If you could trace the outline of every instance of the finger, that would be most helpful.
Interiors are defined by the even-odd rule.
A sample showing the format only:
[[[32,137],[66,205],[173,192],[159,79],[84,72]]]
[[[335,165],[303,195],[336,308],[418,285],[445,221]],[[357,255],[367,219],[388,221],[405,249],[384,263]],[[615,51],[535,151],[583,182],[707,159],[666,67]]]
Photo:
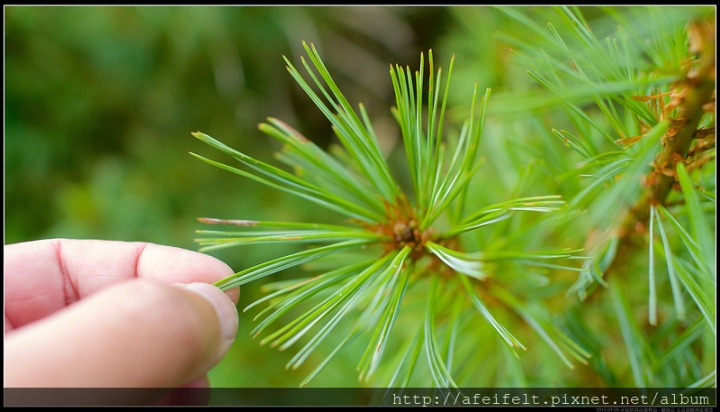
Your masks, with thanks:
[[[5,387],[179,387],[201,377],[223,357],[235,337],[238,318],[234,303],[219,288],[203,283],[196,283],[180,287],[149,280],[138,279],[127,281],[99,292],[55,314],[9,333],[5,338]]]
[[[41,318],[84,297],[110,286],[128,279],[137,277],[155,279],[167,283],[214,282],[233,274],[232,268],[221,261],[208,255],[179,248],[148,243],[93,240],[52,239],[8,245],[4,247],[5,297],[5,314],[10,326],[16,328]],[[239,288],[235,288],[227,293],[236,303],[239,296]]]

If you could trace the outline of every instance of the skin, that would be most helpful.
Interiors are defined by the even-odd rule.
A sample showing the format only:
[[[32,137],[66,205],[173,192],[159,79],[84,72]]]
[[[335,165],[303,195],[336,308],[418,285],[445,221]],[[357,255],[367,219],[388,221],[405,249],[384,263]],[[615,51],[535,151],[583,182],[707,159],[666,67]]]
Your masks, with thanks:
[[[53,239],[7,245],[4,249],[5,326],[4,349],[4,371],[5,387],[78,387],[168,388],[208,386],[207,373],[225,354],[234,340],[238,324],[236,305],[239,297],[239,288],[225,292],[209,284],[233,274],[233,269],[211,256],[178,248],[147,243],[92,240]]]

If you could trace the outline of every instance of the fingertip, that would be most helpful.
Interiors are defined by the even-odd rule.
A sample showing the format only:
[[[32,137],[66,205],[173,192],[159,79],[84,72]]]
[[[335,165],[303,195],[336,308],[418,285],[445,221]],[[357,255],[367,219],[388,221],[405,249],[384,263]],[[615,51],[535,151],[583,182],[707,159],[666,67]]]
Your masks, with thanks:
[[[137,277],[152,278],[172,283],[183,283],[202,282],[211,284],[233,275],[234,271],[228,264],[210,255],[181,248],[147,243],[137,263]],[[232,299],[235,295],[229,295]]]
[[[239,300],[241,293],[239,285],[238,287],[233,288],[225,291],[226,294],[233,302],[236,306],[239,302]]]
[[[220,326],[223,339],[224,339],[225,351],[227,350],[234,340],[238,329],[238,313],[234,302],[229,296],[218,288],[210,284],[198,282],[187,284],[175,284],[202,297],[212,304],[216,312]]]

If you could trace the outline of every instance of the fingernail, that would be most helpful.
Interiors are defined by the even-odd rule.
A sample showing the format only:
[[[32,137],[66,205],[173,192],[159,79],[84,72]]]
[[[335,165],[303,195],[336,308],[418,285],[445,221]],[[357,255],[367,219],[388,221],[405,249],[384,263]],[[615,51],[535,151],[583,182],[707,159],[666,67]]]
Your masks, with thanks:
[[[238,328],[238,314],[236,306],[230,298],[220,289],[208,283],[196,282],[198,283],[183,284],[179,285],[202,296],[212,303],[215,308],[219,318],[221,326],[222,337],[228,342],[234,341]]]

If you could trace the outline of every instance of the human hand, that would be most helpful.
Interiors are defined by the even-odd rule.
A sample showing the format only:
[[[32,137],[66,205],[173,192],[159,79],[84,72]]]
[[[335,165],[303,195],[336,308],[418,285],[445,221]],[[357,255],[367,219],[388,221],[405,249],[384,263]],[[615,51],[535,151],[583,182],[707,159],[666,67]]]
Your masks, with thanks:
[[[4,246],[5,304],[4,371],[5,387],[154,387],[207,386],[206,374],[227,352],[237,332],[238,318],[235,306],[239,297],[239,287],[225,293],[209,284],[234,273],[229,266],[210,256],[178,248],[138,242],[131,243],[112,241],[52,239]]]

